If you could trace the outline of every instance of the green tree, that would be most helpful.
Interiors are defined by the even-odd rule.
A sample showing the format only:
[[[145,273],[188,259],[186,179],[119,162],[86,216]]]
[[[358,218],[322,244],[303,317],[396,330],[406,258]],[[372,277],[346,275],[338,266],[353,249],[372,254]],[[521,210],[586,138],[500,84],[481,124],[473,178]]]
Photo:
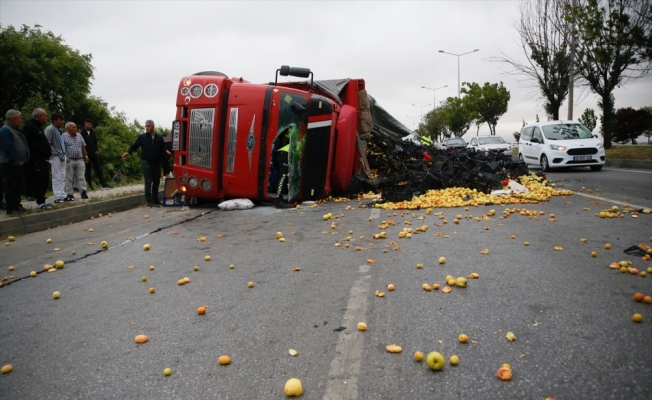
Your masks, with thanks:
[[[643,133],[643,137],[644,136],[648,138],[648,145],[650,144],[650,140],[652,137],[652,125],[650,128]],[[646,111],[652,115],[652,106],[645,106],[647,107],[642,107],[641,109]]]
[[[464,82],[461,92],[465,94],[464,101],[468,109],[473,115],[474,119],[480,123],[487,123],[489,127],[491,136],[496,134],[496,126],[501,115],[507,112],[509,100],[511,96],[508,90],[504,87],[502,82],[499,84],[491,84],[487,82],[482,86],[476,83],[470,83]]]
[[[571,65],[571,58],[569,48],[570,32],[564,19],[566,5],[569,0],[534,0],[520,2],[520,18],[516,23],[515,28],[520,40],[520,46],[526,57],[526,61],[503,54],[498,57],[491,57],[490,61],[499,62],[507,65],[506,73],[520,75],[525,77],[524,82],[533,82],[540,93],[545,112],[553,120],[559,120],[559,109],[568,94]]]
[[[455,97],[448,97],[441,107],[442,118],[450,133],[456,137],[461,137],[468,131],[474,119],[474,113],[469,109],[468,105],[469,104],[462,99]]]
[[[643,58],[644,44],[641,38],[649,31],[652,21],[649,17],[650,5],[649,0],[585,0],[575,7],[568,6],[568,20],[576,23],[577,50],[575,60],[576,70],[592,91],[601,98],[599,104],[602,110],[602,128],[605,148],[610,148],[615,131],[615,119],[613,90],[628,80],[646,76],[650,70],[650,61]]]
[[[0,25],[0,79],[2,86],[0,93],[0,108],[3,112],[11,108],[21,109],[25,106],[40,102],[39,107],[59,111],[65,114],[71,114],[89,93],[93,71],[90,54],[84,55],[64,44],[63,39],[49,31],[44,31],[37,25],[33,28],[24,25],[18,30],[11,26],[5,28]]]
[[[616,115],[616,132],[613,138],[614,141],[624,143],[630,140],[634,143],[636,143],[636,138],[642,135],[649,130],[652,129],[652,113],[642,108],[638,110],[637,111],[630,107],[617,110]]]
[[[442,106],[430,111],[424,116],[424,120],[419,127],[419,131],[426,131],[430,132],[433,139],[433,141],[441,142],[444,138],[448,138],[451,136],[451,132],[449,131],[444,118],[442,111]]]
[[[597,124],[597,117],[593,109],[589,108],[587,108],[587,110],[586,108],[580,117],[579,117],[578,121],[591,131],[593,131],[593,130]]]

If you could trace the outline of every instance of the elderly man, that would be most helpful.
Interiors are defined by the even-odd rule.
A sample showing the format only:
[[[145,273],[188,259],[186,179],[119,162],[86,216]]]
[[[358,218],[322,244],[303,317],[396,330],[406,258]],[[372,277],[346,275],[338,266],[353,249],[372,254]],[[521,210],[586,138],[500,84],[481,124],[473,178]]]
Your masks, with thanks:
[[[147,120],[145,124],[146,132],[139,135],[136,140],[121,157],[126,160],[130,155],[140,147],[142,147],[141,160],[141,169],[143,173],[145,181],[145,196],[149,207],[160,207],[161,205],[158,195],[161,173],[161,164],[164,152],[165,154],[163,137],[155,132],[155,126],[153,120]]]
[[[11,109],[6,112],[5,118],[6,122],[0,130],[0,166],[4,180],[4,184],[6,211],[8,215],[16,215],[25,211],[21,204],[21,194],[23,175],[23,165],[29,161],[30,157],[29,148],[25,137],[19,127],[22,122],[22,116],[20,111]]]
[[[47,120],[47,114],[45,110],[41,108],[36,108],[32,114],[32,118],[26,122],[23,128],[23,132],[27,140],[30,151],[30,160],[25,166],[25,188],[27,200],[36,200],[37,207],[41,209],[47,209],[53,207],[45,202],[48,185],[50,167],[49,160],[51,156],[51,148],[43,130],[43,126]]]
[[[77,133],[76,124],[73,122],[67,122],[65,126],[67,132],[62,135],[65,145],[67,159],[66,166],[66,177],[65,190],[67,195],[64,201],[75,201],[73,190],[73,179],[80,189],[82,199],[89,199],[86,192],[85,169],[85,165],[89,160],[86,150],[86,145],[81,135]]]
[[[54,113],[51,119],[53,123],[46,128],[44,133],[50,145],[51,150],[50,165],[52,173],[52,186],[54,194],[54,203],[64,203],[66,196],[65,188],[66,174],[66,154],[65,143],[62,136],[61,128],[64,124],[64,120],[62,114]]]

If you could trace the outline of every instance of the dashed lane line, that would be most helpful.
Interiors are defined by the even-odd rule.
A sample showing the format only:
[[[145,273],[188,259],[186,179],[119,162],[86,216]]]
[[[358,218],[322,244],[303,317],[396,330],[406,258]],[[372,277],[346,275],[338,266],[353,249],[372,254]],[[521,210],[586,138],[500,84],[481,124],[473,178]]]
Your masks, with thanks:
[[[344,316],[344,325],[346,329],[340,332],[336,349],[336,355],[331,364],[328,384],[323,399],[328,400],[352,400],[358,398],[358,377],[360,373],[360,369],[364,335],[357,328],[357,323],[364,320],[367,306],[367,299],[370,288],[370,281],[371,275],[367,273],[371,268],[367,265],[359,266],[359,272],[364,275],[358,278],[352,288]]]

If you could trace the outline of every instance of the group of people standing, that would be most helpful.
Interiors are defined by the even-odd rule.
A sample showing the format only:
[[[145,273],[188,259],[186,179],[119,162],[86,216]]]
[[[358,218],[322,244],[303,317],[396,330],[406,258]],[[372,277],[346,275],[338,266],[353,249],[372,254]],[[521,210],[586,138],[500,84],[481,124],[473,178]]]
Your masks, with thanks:
[[[39,209],[49,209],[53,206],[46,202],[46,194],[49,184],[51,171],[51,181],[54,194],[54,203],[62,203],[68,201],[75,201],[74,189],[78,187],[82,199],[88,199],[87,189],[93,190],[91,182],[91,166],[95,171],[102,188],[109,188],[103,176],[98,156],[99,152],[97,138],[93,130],[93,121],[86,118],[83,130],[73,122],[64,123],[62,114],[54,113],[51,118],[51,124],[44,129],[48,116],[44,109],[36,108],[31,117],[20,130],[23,119],[21,112],[13,109],[6,112],[4,125],[0,129],[0,207],[6,208],[7,215],[22,214],[26,210],[21,204],[21,195],[25,194],[27,200],[35,200]],[[5,200],[3,205],[2,198],[3,191]],[[64,126],[65,134],[60,130]]]

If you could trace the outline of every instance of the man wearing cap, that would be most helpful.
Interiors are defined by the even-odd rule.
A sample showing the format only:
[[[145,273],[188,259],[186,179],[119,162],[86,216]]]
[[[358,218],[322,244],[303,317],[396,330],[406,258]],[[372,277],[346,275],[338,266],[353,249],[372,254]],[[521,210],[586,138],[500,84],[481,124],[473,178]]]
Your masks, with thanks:
[[[85,164],[89,162],[89,158],[87,154],[84,140],[81,135],[77,133],[76,124],[73,122],[67,122],[65,126],[66,130],[62,137],[64,138],[67,159],[66,164],[66,177],[65,190],[67,195],[64,201],[75,201],[73,190],[73,179],[81,190],[81,199],[88,199],[86,191],[86,183],[84,175],[86,167]]]

